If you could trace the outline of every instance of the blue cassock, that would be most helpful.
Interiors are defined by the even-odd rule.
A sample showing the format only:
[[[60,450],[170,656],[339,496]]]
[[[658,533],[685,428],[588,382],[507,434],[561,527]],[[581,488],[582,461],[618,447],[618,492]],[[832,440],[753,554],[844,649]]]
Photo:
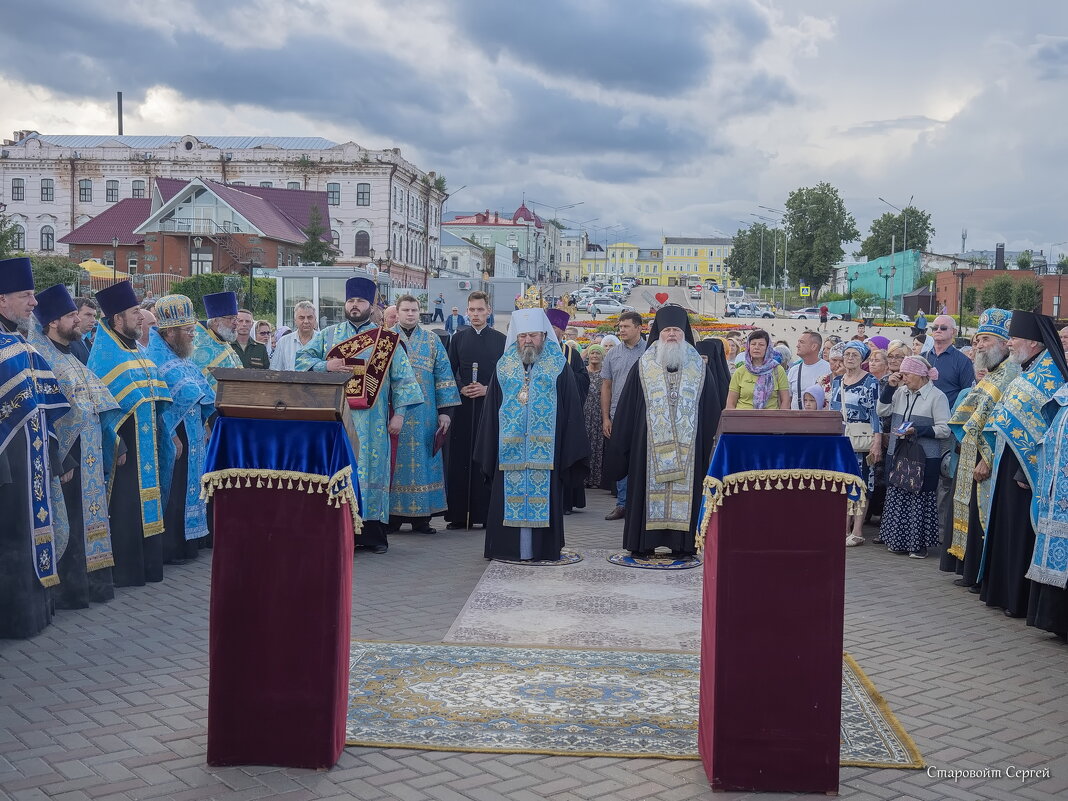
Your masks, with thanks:
[[[360,491],[360,515],[363,520],[387,522],[390,510],[391,446],[388,431],[389,407],[407,416],[410,407],[423,403],[423,395],[406,354],[399,347],[393,357],[388,371],[383,377],[376,401],[369,409],[349,410],[359,443],[357,462]],[[307,345],[298,350],[295,363],[296,371],[326,371],[326,355],[337,345],[359,334],[377,327],[373,322],[367,322],[358,327],[347,321],[319,330]],[[354,356],[368,360],[373,350],[369,347]]]
[[[208,535],[206,501],[201,499],[201,479],[204,473],[206,446],[205,423],[214,411],[215,393],[198,364],[189,359],[178,358],[156,330],[151,329],[147,354],[157,366],[160,376],[170,389],[172,403],[161,412],[163,436],[160,441],[160,468],[165,510],[170,493],[183,492],[185,496],[184,512],[185,524],[184,536],[187,541]],[[172,438],[177,435],[178,426],[184,424],[187,443],[186,487],[171,487],[175,455],[175,447]]]
[[[441,451],[433,455],[433,443],[438,424],[439,409],[460,405],[460,397],[447,353],[438,336],[418,327],[408,337],[399,325],[394,328],[404,345],[425,402],[407,412],[398,443],[398,450],[390,497],[390,514],[395,517],[414,518],[430,517],[445,511],[446,504]]]

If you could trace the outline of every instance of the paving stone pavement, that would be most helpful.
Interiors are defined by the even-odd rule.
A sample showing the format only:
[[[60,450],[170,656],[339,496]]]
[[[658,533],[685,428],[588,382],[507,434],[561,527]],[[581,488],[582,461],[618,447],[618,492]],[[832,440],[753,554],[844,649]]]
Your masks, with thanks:
[[[95,801],[156,799],[285,799],[398,799],[402,801],[550,801],[732,799],[756,796],[711,793],[699,761],[474,754],[393,749],[348,748],[330,772],[256,767],[209,768],[206,764],[207,630],[210,560],[168,568],[162,585],[120,590],[112,603],[60,614],[52,626],[32,641],[0,641],[0,799]],[[937,559],[922,561],[896,557],[870,544],[848,550],[845,645],[876,684],[933,768],[956,770],[1026,767],[1049,769],[1047,779],[938,779],[919,771],[842,768],[841,796],[851,799],[1054,799],[1068,796],[1068,646],[982,605],[937,570]],[[359,555],[355,562],[352,635],[358,638],[414,642],[440,642],[484,570],[481,531],[394,536],[388,555]],[[612,503],[605,492],[591,491],[588,508],[566,519],[569,546],[618,547],[623,523],[602,520]]]

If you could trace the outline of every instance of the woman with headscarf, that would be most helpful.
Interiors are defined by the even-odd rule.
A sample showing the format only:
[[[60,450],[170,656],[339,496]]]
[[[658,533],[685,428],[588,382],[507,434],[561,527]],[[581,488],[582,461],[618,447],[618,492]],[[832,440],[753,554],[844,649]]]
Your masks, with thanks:
[[[832,387],[832,383],[834,378],[843,374],[844,370],[843,364],[844,346],[841,342],[830,344],[825,350],[825,357],[830,367],[830,372],[821,376],[819,382],[829,403],[831,399]]]
[[[780,363],[778,355],[770,346],[770,336],[766,331],[757,329],[750,334],[744,362],[739,365],[731,379],[726,404],[726,409],[788,409],[790,405],[789,386],[786,372]]]
[[[877,379],[862,368],[870,352],[866,344],[858,340],[852,340],[843,344],[843,373],[833,379],[830,406],[832,410],[841,411],[847,425],[847,433],[853,443],[859,469],[869,494],[874,490],[874,475],[868,460],[877,461],[882,453],[881,425],[877,412],[879,385]],[[846,537],[846,546],[862,545],[865,541],[862,532],[865,513],[862,509],[859,514],[851,515],[851,530]]]
[[[737,340],[731,337],[727,337],[724,343],[726,364],[729,374],[733,375],[736,368],[736,359],[740,353],[740,349]]]
[[[583,408],[584,421],[591,448],[589,471],[585,484],[587,488],[600,487],[602,482],[602,468],[604,441],[600,401],[602,380],[601,369],[606,349],[598,343],[586,347],[587,367],[590,382],[589,389]]]
[[[951,433],[949,426],[950,412],[947,396],[932,383],[938,376],[938,371],[921,357],[911,356],[903,360],[900,370],[891,375],[879,398],[878,410],[881,415],[891,415],[890,441],[886,458],[886,471],[890,475],[899,451],[906,441],[918,443],[923,455],[924,469],[919,487],[913,490],[888,483],[884,511],[880,526],[880,539],[891,552],[921,559],[927,556],[928,548],[940,545],[941,535],[937,494],[942,456],[949,444]]]
[[[934,339],[924,334],[919,334],[912,339],[912,355],[928,358],[928,354],[934,349]]]

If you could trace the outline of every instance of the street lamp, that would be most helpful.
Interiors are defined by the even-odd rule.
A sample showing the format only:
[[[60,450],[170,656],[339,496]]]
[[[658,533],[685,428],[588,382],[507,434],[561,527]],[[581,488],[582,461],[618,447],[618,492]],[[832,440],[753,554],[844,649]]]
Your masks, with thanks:
[[[849,287],[849,307],[851,314],[853,310],[853,293],[852,289],[853,283],[859,279],[859,271],[855,271],[851,274],[849,274],[847,269],[847,279]]]
[[[196,275],[200,274],[200,257],[199,250],[203,243],[203,239],[200,235],[192,238],[193,250],[190,254],[190,275]],[[196,254],[196,258],[194,262],[193,256],[194,252]]]
[[[385,253],[385,258],[375,258],[375,251],[373,248],[369,249],[369,264],[373,263],[378,268],[381,273],[388,274],[392,265],[392,249],[387,247]]]
[[[967,276],[971,274],[971,269],[966,269],[962,268],[958,270],[958,264],[955,260],[950,263],[951,271],[958,279],[958,328],[963,336],[964,331],[963,324],[963,291],[964,281]]]
[[[887,318],[887,313],[889,292],[888,287],[889,281],[893,278],[896,273],[896,267],[891,266],[888,270],[884,270],[881,265],[877,270],[879,277],[884,277],[884,296],[883,321],[885,322]]]
[[[111,242],[113,258],[112,257],[113,265],[113,283],[117,280],[116,270],[117,260],[117,250],[120,243],[117,236],[113,236]]]

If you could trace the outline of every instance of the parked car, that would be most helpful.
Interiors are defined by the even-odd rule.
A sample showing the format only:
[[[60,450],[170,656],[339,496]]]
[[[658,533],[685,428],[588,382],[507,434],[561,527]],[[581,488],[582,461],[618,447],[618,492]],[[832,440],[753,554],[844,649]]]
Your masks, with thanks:
[[[594,315],[601,314],[618,314],[628,311],[634,311],[633,307],[622,303],[612,298],[595,298],[590,304],[588,309],[590,313]]]
[[[819,307],[810,307],[789,314],[792,319],[820,319],[820,314]],[[842,314],[831,313],[827,316],[831,320],[842,320]]]
[[[771,319],[776,317],[769,307],[758,307],[748,303],[740,303],[738,304],[727,304],[726,317],[747,318],[758,318]]]

